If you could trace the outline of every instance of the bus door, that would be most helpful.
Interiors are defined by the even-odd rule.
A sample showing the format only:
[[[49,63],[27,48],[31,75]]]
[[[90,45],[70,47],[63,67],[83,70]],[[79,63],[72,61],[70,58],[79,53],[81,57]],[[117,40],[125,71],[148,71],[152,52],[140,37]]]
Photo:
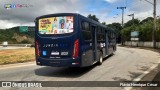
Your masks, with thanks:
[[[98,55],[97,50],[97,41],[96,30],[96,26],[92,26],[91,29],[92,27],[92,42],[93,56],[93,62],[94,62],[98,60],[97,57],[97,53]]]

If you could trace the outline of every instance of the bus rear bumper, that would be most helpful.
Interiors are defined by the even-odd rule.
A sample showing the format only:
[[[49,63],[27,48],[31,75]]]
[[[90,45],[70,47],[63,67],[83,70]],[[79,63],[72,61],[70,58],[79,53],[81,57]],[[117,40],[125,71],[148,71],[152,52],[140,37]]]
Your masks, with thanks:
[[[38,65],[43,66],[47,66],[60,67],[81,67],[81,64],[79,58],[73,59],[72,58],[66,59],[50,59],[40,58],[40,57],[36,59],[37,66]]]

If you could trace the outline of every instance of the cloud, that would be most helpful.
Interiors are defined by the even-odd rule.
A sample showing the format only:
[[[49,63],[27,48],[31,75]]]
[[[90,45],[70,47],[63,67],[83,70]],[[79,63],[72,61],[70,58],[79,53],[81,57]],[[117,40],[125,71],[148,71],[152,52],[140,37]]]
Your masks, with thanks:
[[[69,12],[72,13],[76,12],[81,9],[78,8],[82,8],[77,4],[80,4],[78,0],[53,0],[55,1],[51,0],[3,0],[2,2],[1,0],[0,6],[3,6],[1,7],[0,8],[1,12],[0,17],[1,23],[0,21],[1,26],[0,28],[4,28],[8,27],[8,28],[19,25],[25,25],[25,24],[27,25],[28,23],[32,23],[33,26],[34,24],[34,19],[39,16],[48,14],[59,13],[63,13],[61,12],[65,13]],[[20,8],[16,8],[10,9],[8,10],[3,7],[6,4],[25,4],[33,6],[31,7],[25,8],[27,7]],[[7,24],[9,25],[6,25]]]
[[[135,18],[141,20],[142,20],[148,17],[153,17],[153,5],[149,3],[144,0],[130,0],[130,2],[128,2],[128,7],[125,9],[124,14],[124,23],[125,23],[133,18],[131,17],[128,16],[128,15],[133,13],[135,14]],[[108,19],[105,18],[101,20],[105,20],[107,24],[114,23],[112,22],[117,22],[121,23],[122,21],[122,17],[121,19],[122,15],[121,17],[122,13],[120,9],[118,13],[120,15],[116,16],[116,15],[117,14],[107,17]],[[160,16],[160,9],[159,11],[160,5],[160,0],[157,0],[157,4],[156,8],[157,6],[157,10],[156,13],[157,11],[157,16]],[[115,18],[112,18],[115,16],[117,17]],[[116,10],[112,11],[115,12],[116,12]]]
[[[121,1],[119,0],[104,0],[107,1],[109,3],[114,3],[118,1]]]
[[[135,17],[141,20],[146,18],[149,17],[153,17],[153,5],[149,3],[144,0],[139,1],[141,0],[135,0],[137,1],[133,0],[135,1],[133,2],[132,3],[128,9],[127,14],[131,13],[135,13]],[[157,10],[156,11],[158,17],[160,14],[160,10],[159,12],[160,4],[160,0],[157,0],[157,6],[156,4]]]
[[[99,18],[101,22],[105,21],[107,24],[115,22],[117,22],[121,23],[121,11],[120,9],[116,9],[117,6],[125,6],[126,4],[126,0],[83,0],[84,1],[80,0],[1,0],[0,6],[0,28],[10,28],[15,26],[26,25],[30,25],[34,26],[34,20],[36,17],[48,14],[59,13],[79,13],[85,16],[86,16],[89,14],[94,14]],[[146,0],[139,1],[141,0],[128,0],[128,2],[127,9],[125,9],[124,18],[124,22],[126,22],[132,18],[127,16],[127,15],[133,13],[135,14],[135,18],[137,18],[141,20],[146,18],[149,16],[153,16],[153,6],[145,1]],[[15,8],[8,10],[4,8],[4,4],[24,4],[31,5],[31,7],[25,8],[26,7],[20,8]],[[160,10],[158,10],[160,7],[160,0],[157,0],[157,15],[160,15]],[[119,14],[117,17],[116,14]],[[112,18],[115,17],[117,18]]]

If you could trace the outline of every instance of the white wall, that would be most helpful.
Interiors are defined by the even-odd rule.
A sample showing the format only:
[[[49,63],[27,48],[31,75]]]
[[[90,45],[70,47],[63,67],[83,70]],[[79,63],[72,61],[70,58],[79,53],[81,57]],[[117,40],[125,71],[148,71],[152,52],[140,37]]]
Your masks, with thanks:
[[[134,41],[130,42],[132,41],[126,41],[125,44],[126,45],[132,46],[130,45],[135,46],[150,47],[153,47],[153,42],[142,42],[138,41],[140,42]],[[160,48],[160,42],[156,42],[156,47],[159,48]]]

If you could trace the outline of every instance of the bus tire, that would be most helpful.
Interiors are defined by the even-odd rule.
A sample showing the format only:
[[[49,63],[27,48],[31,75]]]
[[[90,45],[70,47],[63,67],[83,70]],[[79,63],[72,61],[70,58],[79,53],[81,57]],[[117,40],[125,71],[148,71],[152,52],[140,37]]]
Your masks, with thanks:
[[[101,65],[103,62],[103,57],[102,52],[100,52],[99,57],[98,65]]]

